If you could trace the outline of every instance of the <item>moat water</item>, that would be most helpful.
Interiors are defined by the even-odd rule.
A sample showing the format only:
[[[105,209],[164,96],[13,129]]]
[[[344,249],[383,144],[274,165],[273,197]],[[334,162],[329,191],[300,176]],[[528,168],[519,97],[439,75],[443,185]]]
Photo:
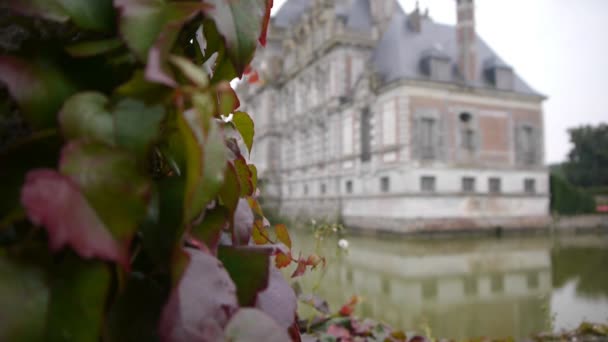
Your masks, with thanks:
[[[412,239],[351,236],[347,233],[341,237],[349,242],[346,254],[337,247],[339,236],[326,239],[321,243],[320,252],[328,258],[326,272],[314,271],[299,280],[304,293],[314,293],[328,300],[332,310],[337,311],[353,294],[364,297],[356,312],[359,317],[379,320],[406,331],[429,332],[435,337],[446,337],[458,339],[484,336],[521,338],[537,332],[575,328],[583,321],[608,323],[608,235],[577,235],[488,238]],[[293,233],[294,246],[308,252],[316,249],[313,236],[304,229]],[[310,313],[304,305],[300,305],[302,317]]]

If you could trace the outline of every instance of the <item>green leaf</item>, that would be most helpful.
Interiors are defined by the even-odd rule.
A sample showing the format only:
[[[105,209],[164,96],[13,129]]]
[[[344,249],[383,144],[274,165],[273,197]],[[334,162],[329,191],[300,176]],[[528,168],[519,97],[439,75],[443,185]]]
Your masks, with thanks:
[[[18,12],[27,16],[38,16],[49,20],[61,22],[68,21],[69,17],[65,10],[57,1],[53,0],[6,0],[8,7]]]
[[[79,0],[48,0],[57,2],[69,16],[76,25],[83,29],[97,31],[111,31],[114,25],[114,9],[112,5],[112,0],[89,0],[85,1]]]
[[[98,341],[101,334],[104,317],[104,309],[109,292],[111,279],[111,274],[108,266],[101,261],[85,261],[71,254],[61,260],[53,271],[53,277],[51,293],[47,317],[47,341]]]
[[[257,173],[258,175],[257,167],[253,164],[249,164],[248,166],[250,170],[251,174],[251,179],[254,190],[254,194],[257,188],[258,182],[258,178]]]
[[[138,99],[146,102],[147,103],[163,103],[170,95],[170,88],[164,86],[156,83],[148,82],[145,78],[143,71],[137,70],[129,81],[115,89],[115,94],[122,97],[129,97]]]
[[[49,291],[44,268],[39,265],[32,265],[7,257],[3,252],[0,256],[0,316],[2,320],[0,324],[0,341],[14,341],[18,342],[37,341],[43,341],[46,314],[48,305]],[[42,248],[36,251],[46,250]],[[49,255],[43,255],[48,259]]]
[[[231,163],[227,163],[228,166],[225,171],[224,179],[225,179],[221,189],[219,193],[222,203],[229,209],[230,213],[234,214],[238,203],[241,191],[240,190],[239,180],[236,171],[234,167]]]
[[[182,73],[186,77],[197,86],[203,88],[207,87],[209,84],[209,78],[207,74],[203,70],[202,66],[197,66],[187,59],[183,57],[174,55],[170,57],[171,61]]]
[[[209,0],[213,7],[207,14],[214,20],[220,34],[225,38],[227,53],[238,74],[241,75],[253,57],[257,44],[258,40],[261,35],[265,18],[267,6],[267,0],[234,1],[230,0]]]
[[[224,171],[226,163],[226,149],[219,125],[213,121],[210,126],[205,120],[211,120],[196,112],[192,110],[183,113],[178,119],[178,124],[184,141],[187,154],[185,208],[185,221],[190,221],[200,214],[205,206],[216,196],[222,184]],[[209,125],[209,130],[206,136],[204,129],[205,125]]]
[[[242,112],[235,112],[232,121],[237,129],[241,135],[248,149],[250,154],[253,146],[253,141],[255,133],[254,123],[250,116],[246,113]]]
[[[39,129],[55,127],[58,112],[66,99],[76,92],[74,85],[52,63],[40,61],[32,62],[8,56],[0,56],[0,81],[6,84],[12,97],[16,100],[24,116],[33,127]]]
[[[292,244],[290,236],[286,226],[283,224],[279,224],[275,226],[275,230],[278,241],[284,244],[290,249],[292,248]]]
[[[68,139],[82,139],[102,142],[110,145],[114,145],[114,121],[112,116],[108,109],[109,101],[103,94],[94,92],[83,92],[75,95],[69,98],[64,105],[60,113],[59,118],[62,133]]]
[[[215,208],[206,210],[203,220],[198,224],[193,226],[191,232],[193,237],[201,241],[212,251],[216,252],[218,246],[222,231],[227,225],[229,222],[229,214],[227,208],[220,206],[216,206]]]
[[[234,247],[220,246],[218,253],[218,259],[221,260],[224,266],[237,287],[237,295],[240,306],[254,306],[259,292],[264,290],[268,286],[270,254],[269,250],[265,250],[261,248],[249,247],[242,247],[236,248]]]
[[[94,41],[82,42],[70,45],[65,48],[68,53],[69,54],[74,57],[90,57],[103,54],[117,49],[123,45],[122,41],[116,38],[111,38],[113,39],[109,39]]]
[[[121,242],[124,248],[128,250],[131,239],[146,216],[151,189],[148,179],[139,173],[135,159],[128,153],[109,147],[97,144],[83,144],[73,143],[64,147],[60,168],[61,172],[67,175],[76,182],[84,194],[87,200],[108,229],[116,239]]]
[[[247,163],[243,157],[240,156],[234,160],[234,164],[239,180],[241,195],[243,197],[252,195],[254,190],[252,179],[252,174],[250,169]]]
[[[157,139],[160,133],[160,126],[165,114],[163,107],[160,106],[148,107],[142,103],[131,99],[126,99],[118,103],[117,107],[114,110],[116,135],[116,141],[118,145],[125,148],[141,158],[146,157],[152,143]]]
[[[281,327],[270,317],[262,311],[255,309],[240,309],[231,320],[225,329],[226,339],[233,342],[243,342],[256,341],[277,342],[288,341],[292,340],[285,329]]]

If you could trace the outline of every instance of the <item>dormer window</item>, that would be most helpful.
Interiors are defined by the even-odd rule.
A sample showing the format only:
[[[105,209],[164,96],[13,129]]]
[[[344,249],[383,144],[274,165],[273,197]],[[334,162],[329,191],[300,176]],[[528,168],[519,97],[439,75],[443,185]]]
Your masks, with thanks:
[[[420,65],[422,73],[429,77],[432,80],[447,82],[451,80],[452,69],[451,66],[451,61],[450,57],[445,54],[440,48],[436,47],[425,51],[423,54]]]
[[[508,91],[513,90],[514,78],[514,74],[512,68],[501,61],[494,57],[489,59],[484,62],[484,73],[487,80],[490,83],[497,89],[502,90],[506,90]]]

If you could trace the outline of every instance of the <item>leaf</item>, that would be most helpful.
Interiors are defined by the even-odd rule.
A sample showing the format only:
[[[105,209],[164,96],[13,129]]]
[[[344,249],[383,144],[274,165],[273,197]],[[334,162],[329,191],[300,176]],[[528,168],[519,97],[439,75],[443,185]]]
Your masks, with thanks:
[[[130,242],[136,231],[145,218],[150,197],[150,185],[148,179],[139,173],[136,162],[129,153],[105,146],[96,144],[71,143],[64,148],[60,165],[61,172],[67,175],[76,183],[99,218],[120,244],[123,256],[128,253]]]
[[[148,107],[142,103],[131,99],[126,99],[118,103],[114,111],[115,128],[116,143],[120,146],[125,148],[141,158],[145,158],[148,154],[150,147],[160,134],[160,127],[165,114],[163,107],[160,106]]]
[[[198,87],[204,88],[208,86],[210,81],[208,76],[203,70],[202,66],[198,66],[194,65],[191,61],[181,56],[174,55],[170,57],[170,60],[182,73],[185,76]]]
[[[223,204],[229,209],[232,214],[235,211],[239,202],[240,193],[241,193],[240,189],[239,180],[234,167],[231,163],[228,163],[225,171],[224,182],[219,194]]]
[[[253,195],[254,190],[251,171],[243,156],[239,156],[234,160],[234,164],[237,175],[239,179],[241,194],[244,197]]]
[[[213,121],[209,126],[209,131],[206,137],[203,128],[206,124],[205,120],[211,120],[200,116],[198,112],[192,110],[183,113],[178,119],[178,124],[185,143],[187,156],[185,207],[185,216],[187,221],[191,221],[201,213],[203,209],[220,191],[224,177],[224,170],[226,163],[226,148],[219,125]]]
[[[117,49],[122,46],[123,42],[116,38],[94,41],[82,42],[70,45],[65,48],[66,52],[73,57],[90,57],[100,55]]]
[[[81,28],[88,30],[107,32],[111,30],[114,25],[114,10],[112,6],[112,0],[87,0],[86,2],[81,0],[48,0],[50,1],[54,1],[60,6],[61,6],[74,23]]]
[[[95,341],[100,337],[105,314],[104,310],[108,294],[110,289],[111,275],[109,267],[100,261],[85,261],[72,254],[61,260],[53,272],[53,279],[47,318],[47,341],[57,341],[69,340],[78,341]]]
[[[270,256],[268,250],[263,250],[258,248],[238,247],[239,248],[220,246],[218,253],[218,257],[222,262],[235,284],[237,289],[237,295],[240,306],[254,306],[259,292],[265,289],[268,285]]]
[[[254,222],[254,224],[252,232],[252,237],[255,244],[260,245],[264,245],[269,243],[268,236],[268,232],[264,226],[262,220],[259,219]]]
[[[306,267],[307,265],[306,260],[302,259],[301,258],[298,262],[296,269],[291,276],[293,278],[299,277],[303,275],[306,271]]]
[[[47,62],[31,62],[8,56],[0,56],[0,81],[6,84],[11,95],[15,99],[27,121],[35,128],[39,129],[52,127],[56,124],[57,114],[66,99],[76,91],[74,85],[53,65]]]
[[[49,20],[61,22],[68,21],[69,17],[65,10],[54,0],[6,0],[8,7],[26,16],[38,16]]]
[[[275,264],[277,268],[281,269],[286,267],[290,265],[292,261],[291,255],[290,252],[286,253],[278,253],[275,257]]]
[[[266,46],[267,40],[267,33],[270,20],[271,16],[271,12],[273,5],[273,0],[266,0],[266,12],[264,16],[262,26],[262,30],[259,38],[259,42],[260,42],[262,46]]]
[[[95,257],[110,261],[116,261],[126,266],[128,259],[126,253],[114,239],[103,223],[89,204],[75,183],[67,177],[60,174],[53,170],[41,169],[28,172],[21,194],[21,200],[30,220],[36,225],[41,225],[45,227],[49,236],[49,243],[51,250],[56,251],[67,245],[73,248],[76,253],[86,259]]]
[[[247,245],[250,241],[254,224],[254,216],[253,212],[246,199],[240,199],[237,206],[236,210],[234,214],[234,237],[239,244],[243,245]]]
[[[350,300],[345,304],[343,305],[339,311],[340,316],[351,316],[353,313],[355,309],[357,304],[361,301],[361,298],[357,296],[352,296]]]
[[[27,262],[23,262],[22,258],[9,257],[4,253],[0,253],[0,316],[2,320],[0,324],[0,341],[43,341],[49,297],[48,280],[47,270],[49,265]],[[50,260],[49,256],[37,249],[35,253],[40,253],[40,257]],[[30,258],[31,254],[24,257]]]
[[[277,269],[271,266],[268,287],[263,292],[259,293],[257,298],[256,307],[266,313],[272,318],[286,331],[295,321],[297,305],[297,299],[293,290],[284,278],[281,272]]]
[[[191,233],[195,238],[203,242],[208,248],[216,253],[223,229],[229,225],[229,214],[227,208],[220,206],[216,206],[215,208],[206,210],[203,220],[199,224],[195,224],[192,228]]]
[[[283,243],[284,244],[290,249],[292,248],[292,244],[290,236],[286,226],[283,224],[279,224],[275,226],[275,230],[278,241]]]
[[[263,26],[266,19],[267,11],[267,0],[261,0],[239,1],[223,0],[212,0],[208,1],[214,6],[206,12],[215,22],[218,32],[224,37],[226,46],[227,53],[238,74],[242,75],[246,66],[250,63],[257,45],[258,40],[262,35]]]
[[[257,189],[258,179],[258,174],[257,167],[253,164],[249,164],[248,166],[250,170],[251,174],[251,179],[254,190],[254,194]],[[261,216],[261,211],[260,214]]]
[[[20,208],[20,199],[21,188],[25,181],[26,173],[30,170],[40,168],[54,168],[57,164],[57,157],[61,149],[63,142],[55,130],[44,131],[36,132],[24,139],[19,140],[4,150],[0,152],[0,165],[10,165],[10,167],[0,167],[0,189],[2,189],[2,196],[0,196],[0,219],[2,219],[11,212]]]
[[[159,333],[162,341],[217,341],[224,340],[223,329],[238,308],[238,303],[235,285],[219,260],[199,250],[187,249],[190,261],[177,287],[173,289],[168,301],[163,310],[160,322]]]
[[[235,112],[232,121],[237,129],[241,135],[250,154],[253,146],[253,141],[255,132],[254,123],[250,116],[246,113],[242,112]]]
[[[225,332],[227,340],[234,342],[262,341],[271,342],[282,342],[291,340],[287,332],[283,329],[271,318],[262,311],[255,309],[240,309],[230,321],[227,326]]]
[[[240,106],[240,102],[236,93],[229,82],[223,82],[219,83],[216,87],[218,101],[217,112],[218,115],[228,115],[236,110]]]
[[[114,121],[112,116],[108,109],[109,102],[105,95],[95,92],[83,92],[70,97],[65,103],[59,115],[59,121],[63,135],[68,139],[82,139],[102,142],[109,145],[113,145],[115,141],[114,136]]]

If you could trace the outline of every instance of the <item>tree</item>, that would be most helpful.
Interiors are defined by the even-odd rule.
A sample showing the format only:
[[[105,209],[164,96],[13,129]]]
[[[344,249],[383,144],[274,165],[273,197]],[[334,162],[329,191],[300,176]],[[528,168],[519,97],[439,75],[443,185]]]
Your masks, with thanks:
[[[570,137],[573,147],[568,156],[568,160],[564,165],[563,170],[569,182],[577,186],[588,188],[589,187],[608,187],[608,124],[601,124],[596,126],[592,126],[588,125],[570,129],[569,131]]]
[[[0,340],[155,341],[264,340],[300,339],[295,318],[296,296],[277,268],[296,263],[295,277],[323,262],[318,256],[293,258],[288,230],[280,224],[271,229],[258,203],[256,169],[244,157],[253,147],[254,123],[249,114],[237,111],[240,102],[228,82],[247,73],[258,42],[263,45],[273,0],[190,0],[9,0],[4,6],[0,24],[24,33],[1,47],[0,76],[2,103],[12,121],[3,125],[0,159],[0,272]],[[19,135],[6,134],[17,125],[24,127]],[[207,74],[201,66],[210,63],[212,74]]]

